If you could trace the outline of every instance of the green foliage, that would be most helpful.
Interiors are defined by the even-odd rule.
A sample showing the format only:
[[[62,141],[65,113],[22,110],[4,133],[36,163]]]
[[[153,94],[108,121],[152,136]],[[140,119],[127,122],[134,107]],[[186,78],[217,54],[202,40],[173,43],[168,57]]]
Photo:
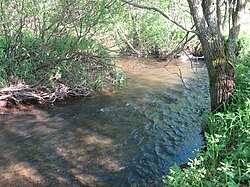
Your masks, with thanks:
[[[113,5],[113,2],[108,0],[94,1],[87,0],[85,1],[67,1],[55,0],[51,1],[29,0],[25,0],[21,1],[17,0],[9,1],[1,1],[0,28],[0,85],[4,86],[10,77],[14,77],[28,84],[46,86],[53,86],[55,81],[59,81],[71,87],[83,86],[91,90],[102,88],[106,83],[107,74],[116,74],[116,68],[110,64],[111,58],[107,58],[108,52],[98,40],[102,35],[105,30],[105,25],[112,23],[112,15],[117,12],[117,6]]]
[[[71,1],[53,0],[55,1],[25,0],[21,1],[17,0],[10,1],[6,0],[1,2],[0,27],[0,72],[1,74],[0,83],[3,87],[7,82],[9,77],[15,77],[29,84],[47,86],[53,86],[54,82],[51,78],[55,74],[60,75],[60,79],[67,83],[70,87],[82,85],[92,89],[99,88],[104,85],[105,80],[109,77],[121,79],[122,80],[113,80],[110,82],[122,83],[124,79],[124,75],[118,70],[108,63],[109,58],[99,58],[100,63],[97,63],[95,56],[105,57],[111,54],[101,40],[111,40],[111,44],[118,44],[120,50],[124,52],[135,53],[140,56],[146,56],[150,54],[165,52],[173,50],[184,35],[184,31],[179,30],[174,24],[168,21],[162,16],[152,11],[137,9],[133,7],[125,5],[119,1],[106,0],[94,1],[89,0],[79,1]],[[188,13],[184,11],[187,9],[186,1],[180,1],[177,3],[174,1],[150,1],[146,0],[137,2],[155,6],[173,17],[173,19],[185,25],[184,18],[190,17]],[[88,54],[92,59],[84,57]],[[180,6],[184,8],[180,13]],[[102,68],[90,68],[90,66]],[[78,57],[81,53],[82,58]]]
[[[239,57],[244,57],[244,53],[245,55],[249,50],[250,52],[250,40],[249,36],[245,33],[242,33],[239,38],[237,44],[236,53],[237,53]]]
[[[135,54],[141,56],[147,56],[147,55],[172,51],[185,35],[185,31],[181,30],[174,24],[169,21],[164,17],[158,13],[151,10],[140,9],[130,6],[124,6],[124,8],[116,18],[120,21],[115,24],[114,34],[113,34],[115,39],[119,45],[121,51],[123,52]],[[186,18],[190,17],[187,10],[187,6],[186,1],[181,1],[177,3],[174,1],[149,1],[145,0],[143,1],[138,1],[138,4],[146,5],[156,7],[172,17],[176,21],[183,25],[187,25],[187,27],[192,27],[186,23],[190,23],[190,21]],[[180,7],[184,8],[180,13]]]
[[[207,142],[206,151],[201,151],[196,159],[189,161],[189,167],[181,170],[179,167],[175,166],[171,168],[169,175],[163,179],[167,186],[250,186],[250,115],[250,59],[248,55],[247,60],[238,64],[237,69],[237,90],[233,97],[232,101],[229,105],[225,105],[225,110],[221,113],[211,114],[207,121],[208,127],[205,137]]]

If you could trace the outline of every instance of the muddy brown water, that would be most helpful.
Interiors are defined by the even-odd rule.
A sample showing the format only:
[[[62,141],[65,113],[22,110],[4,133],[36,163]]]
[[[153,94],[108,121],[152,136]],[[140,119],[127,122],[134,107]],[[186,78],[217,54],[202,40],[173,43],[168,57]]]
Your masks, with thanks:
[[[126,71],[128,76],[128,82],[125,88],[94,97],[84,98],[69,102],[57,104],[52,108],[40,108],[34,107],[30,109],[6,112],[0,115],[0,186],[115,186],[163,186],[162,177],[169,172],[169,167],[175,163],[179,165],[187,162],[189,158],[194,158],[194,151],[203,147],[203,142],[200,125],[209,109],[208,80],[206,69],[203,63],[194,61],[191,68],[190,62],[174,61],[164,68],[165,62],[159,62],[152,60],[141,60],[129,58],[119,60],[118,65]],[[185,87],[177,74],[181,73],[178,68],[180,67]]]

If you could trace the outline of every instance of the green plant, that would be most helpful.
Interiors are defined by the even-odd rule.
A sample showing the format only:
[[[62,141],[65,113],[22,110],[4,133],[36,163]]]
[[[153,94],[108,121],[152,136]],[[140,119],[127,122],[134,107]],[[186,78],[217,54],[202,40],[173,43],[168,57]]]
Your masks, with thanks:
[[[9,77],[14,77],[31,85],[53,87],[58,81],[72,88],[80,86],[88,88],[90,90],[98,89],[104,86],[106,75],[109,71],[116,71],[110,67],[111,58],[107,58],[108,52],[98,39],[105,31],[106,26],[112,22],[112,14],[117,12],[117,7],[113,1],[106,0],[98,1],[63,1],[59,0],[51,1],[27,0],[20,1],[16,0],[10,1],[6,0],[1,2],[0,9],[1,10],[0,17],[0,69],[1,79],[0,77],[1,86],[5,85]]]
[[[152,54],[156,55],[160,55],[174,50],[185,34],[185,31],[180,30],[176,25],[170,22],[166,21],[166,19],[155,12],[142,9],[135,8],[131,6],[124,6],[122,10],[116,17],[119,21],[115,22],[115,32],[111,33],[115,39],[119,46],[121,51],[126,53],[133,54],[140,56],[147,56]],[[150,1],[144,0],[137,3],[143,4],[152,5],[160,9],[167,14],[171,14],[171,17],[182,24],[186,25],[188,24],[184,20],[191,16],[186,11],[187,6],[186,1],[181,1],[177,3],[174,1]],[[184,11],[180,12],[180,5]]]

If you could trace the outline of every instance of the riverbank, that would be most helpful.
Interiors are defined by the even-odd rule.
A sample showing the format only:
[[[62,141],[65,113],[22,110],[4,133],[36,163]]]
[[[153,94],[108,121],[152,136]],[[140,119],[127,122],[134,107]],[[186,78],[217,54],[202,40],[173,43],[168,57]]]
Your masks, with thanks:
[[[50,105],[58,101],[79,97],[86,97],[96,92],[109,90],[111,88],[124,84],[125,80],[125,75],[120,68],[117,68],[114,64],[114,59],[110,57],[94,56],[95,55],[84,54],[79,54],[79,59],[69,62],[69,64],[64,64],[59,67],[55,67],[51,69],[44,70],[42,74],[37,73],[33,74],[37,66],[25,67],[27,68],[21,72],[26,75],[19,76],[15,71],[12,75],[2,63],[0,67],[6,76],[2,76],[0,82],[0,107],[10,107],[19,105],[40,104],[46,104]],[[20,72],[18,68],[14,70]],[[7,74],[11,74],[8,77]]]
[[[191,57],[183,56],[180,58],[164,61],[157,63],[156,59],[152,58],[140,58],[129,56],[123,56],[116,59],[109,58],[104,60],[100,57],[94,57],[90,55],[85,57],[84,63],[96,62],[92,67],[78,67],[83,72],[78,76],[73,76],[67,81],[68,73],[72,75],[76,73],[77,70],[71,69],[71,71],[66,73],[62,70],[55,72],[49,72],[50,76],[47,75],[41,78],[45,82],[50,82],[47,84],[43,83],[39,83],[40,78],[36,78],[35,85],[28,84],[29,82],[30,74],[22,79],[11,76],[4,79],[4,86],[0,87],[0,107],[11,107],[19,105],[28,105],[32,104],[37,105],[43,104],[48,105],[54,104],[55,102],[79,97],[85,97],[97,93],[101,93],[109,95],[116,87],[123,86],[126,80],[126,74],[144,74],[144,78],[150,81],[157,81],[157,77],[155,74],[167,74],[169,73],[173,76],[178,76],[180,81],[184,84],[184,79],[191,76],[193,72],[197,70],[197,66],[205,64],[198,62],[194,65],[194,61],[191,65],[193,70],[184,73],[185,75],[180,74],[178,63],[188,61]],[[147,69],[153,70],[151,69],[155,69],[156,73],[152,76],[148,74]],[[185,67],[189,69],[190,64],[186,62]],[[66,70],[69,67],[65,66]]]
[[[240,62],[239,62],[236,69],[237,73],[237,90],[230,104],[224,106],[224,112],[220,112],[209,116],[207,120],[207,128],[205,134],[207,145],[206,151],[201,151],[196,159],[192,160],[188,163],[188,168],[181,169],[176,165],[171,168],[169,175],[164,178],[165,186],[244,186],[250,186],[250,172],[249,174],[250,166],[250,125],[250,55]]]

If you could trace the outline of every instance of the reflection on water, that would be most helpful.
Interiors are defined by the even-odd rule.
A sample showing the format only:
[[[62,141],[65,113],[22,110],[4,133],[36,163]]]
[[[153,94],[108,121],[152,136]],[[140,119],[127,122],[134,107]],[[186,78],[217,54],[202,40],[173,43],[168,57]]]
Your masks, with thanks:
[[[162,175],[167,174],[169,167],[175,163],[181,164],[187,162],[189,158],[194,157],[193,150],[203,147],[200,125],[204,117],[203,112],[208,110],[209,100],[207,86],[207,73],[202,64],[197,64],[196,73],[190,68],[190,63],[177,62],[182,70],[183,79],[187,86],[185,88],[177,75],[179,71],[177,67],[169,64],[167,71],[163,63],[154,64],[149,61],[141,63],[133,59],[123,59],[119,64],[125,71],[129,68],[133,70],[128,73],[128,87],[111,95],[105,95],[59,104],[53,108],[33,108],[11,112],[5,112],[0,117],[0,186],[162,186]]]

